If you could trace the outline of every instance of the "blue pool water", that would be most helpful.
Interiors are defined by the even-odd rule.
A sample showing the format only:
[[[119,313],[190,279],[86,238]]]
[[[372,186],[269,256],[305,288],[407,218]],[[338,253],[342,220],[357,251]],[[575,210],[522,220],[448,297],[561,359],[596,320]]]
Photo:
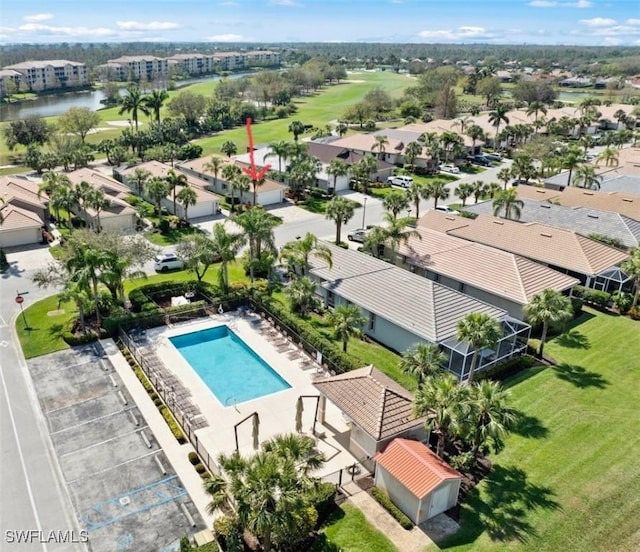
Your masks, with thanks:
[[[281,377],[231,330],[225,325],[169,338],[171,342],[224,406],[228,406],[274,393],[292,387]]]

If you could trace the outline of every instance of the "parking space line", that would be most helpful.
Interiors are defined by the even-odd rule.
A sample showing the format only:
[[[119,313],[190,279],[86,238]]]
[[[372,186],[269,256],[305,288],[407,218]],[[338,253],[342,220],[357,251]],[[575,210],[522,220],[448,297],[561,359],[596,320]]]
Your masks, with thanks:
[[[91,478],[97,475],[103,474],[115,469],[118,469],[126,465],[139,460],[143,458],[158,454],[162,451],[158,450],[154,450],[134,458],[109,467],[79,478],[71,480],[67,480],[67,483],[70,485],[86,479]]]
[[[58,412],[58,411],[70,408],[95,400],[114,394],[110,388],[106,393],[102,395],[98,395],[82,400],[63,406],[52,409],[44,412],[44,414],[48,416],[49,414]]]
[[[87,446],[68,453],[60,454],[58,458],[63,458],[70,455],[80,451],[85,451],[92,448],[114,441],[135,433],[139,433],[143,428],[137,428],[132,431],[118,435],[113,437]]]
[[[8,327],[8,325],[5,319],[0,314],[0,328],[7,327]]]
[[[54,436],[86,425],[94,422],[100,420],[113,416],[117,414],[126,413],[131,410],[135,410],[136,407],[131,408],[118,410],[107,414],[87,420],[71,426],[69,426],[54,432],[51,432],[50,435]]]

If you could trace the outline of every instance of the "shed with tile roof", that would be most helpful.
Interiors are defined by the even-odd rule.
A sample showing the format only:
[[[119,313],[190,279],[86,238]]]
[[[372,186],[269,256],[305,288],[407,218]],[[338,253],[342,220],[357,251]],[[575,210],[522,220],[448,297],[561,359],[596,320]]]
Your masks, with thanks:
[[[455,506],[457,502],[460,487],[463,476],[441,459],[424,444],[418,441],[399,438],[393,440],[383,452],[376,455],[375,485],[386,491],[393,503],[409,517],[415,524],[419,524]]]
[[[425,418],[415,416],[413,412],[413,394],[371,365],[360,369],[315,381],[314,385],[321,394],[320,418],[322,422],[323,403],[328,399],[342,411],[350,426],[348,447],[350,451],[365,467],[370,468],[373,464],[372,459],[375,454],[383,450],[396,437],[403,436],[418,439],[426,439],[428,435],[424,426]]]

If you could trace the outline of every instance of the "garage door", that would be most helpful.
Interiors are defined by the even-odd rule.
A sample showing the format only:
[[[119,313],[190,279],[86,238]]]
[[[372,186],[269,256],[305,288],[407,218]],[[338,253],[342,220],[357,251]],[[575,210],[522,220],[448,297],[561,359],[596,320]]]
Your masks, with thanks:
[[[5,247],[13,247],[23,245],[27,245],[41,242],[41,233],[40,228],[26,228],[28,229],[0,230],[0,246]]]
[[[437,490],[433,494],[432,493],[428,519],[429,518],[433,517],[443,512],[447,509],[449,494],[449,486],[447,485]]]
[[[204,201],[197,204],[193,206],[189,207],[188,212],[189,219],[213,215],[216,211],[215,209],[216,201]],[[177,208],[180,209],[180,207]]]

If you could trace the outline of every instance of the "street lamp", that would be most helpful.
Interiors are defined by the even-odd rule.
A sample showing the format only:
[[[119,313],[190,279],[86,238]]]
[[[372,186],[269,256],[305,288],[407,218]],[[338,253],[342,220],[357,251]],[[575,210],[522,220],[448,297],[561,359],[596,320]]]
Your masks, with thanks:
[[[365,229],[365,219],[366,213],[367,197],[364,197],[363,211],[362,220],[362,229]]]

